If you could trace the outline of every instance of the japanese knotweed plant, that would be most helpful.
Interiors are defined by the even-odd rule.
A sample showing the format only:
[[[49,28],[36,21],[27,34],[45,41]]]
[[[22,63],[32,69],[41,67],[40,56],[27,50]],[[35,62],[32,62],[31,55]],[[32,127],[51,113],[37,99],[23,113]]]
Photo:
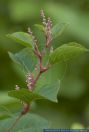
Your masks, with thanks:
[[[21,65],[26,71],[26,81],[27,87],[25,88],[21,88],[20,86],[16,85],[15,90],[9,91],[8,94],[10,96],[16,98],[20,100],[23,106],[23,108],[20,114],[15,122],[13,124],[13,119],[11,120],[10,121],[9,125],[7,125],[7,130],[8,132],[12,130],[13,130],[16,132],[20,130],[24,132],[25,132],[25,130],[29,132],[29,131],[34,132],[35,127],[36,128],[36,132],[40,132],[42,127],[43,128],[48,127],[47,125],[43,125],[45,122],[43,118],[41,119],[39,119],[35,116],[29,114],[29,117],[27,113],[31,111],[30,110],[31,104],[33,101],[46,99],[47,100],[52,101],[57,103],[57,95],[59,90],[60,84],[59,80],[57,80],[50,84],[46,82],[43,83],[45,84],[38,85],[38,81],[40,80],[41,76],[46,78],[45,74],[43,73],[48,72],[48,70],[51,68],[57,63],[61,62],[65,62],[65,63],[76,56],[80,55],[88,50],[81,45],[77,43],[73,42],[68,43],[58,47],[55,49],[53,48],[52,41],[58,37],[59,37],[63,30],[65,29],[66,25],[65,23],[61,24],[57,24],[53,26],[52,22],[50,18],[51,17],[46,18],[43,10],[41,10],[41,13],[42,25],[37,24],[35,25],[36,29],[40,31],[44,36],[45,39],[40,43],[40,41],[37,41],[43,38],[36,38],[36,37],[33,33],[29,27],[27,33],[23,32],[19,32],[13,33],[8,35],[8,37],[13,39],[17,41],[19,43],[25,46],[26,48],[17,53],[13,54],[10,52],[9,51],[9,55],[13,61],[14,61]],[[26,118],[23,121],[23,125],[25,122],[29,122],[28,123],[25,129],[24,125],[20,126],[21,127],[20,129],[17,122],[20,118],[21,121],[23,116],[24,114]],[[35,121],[35,125],[31,126],[30,127],[30,123],[34,120],[32,119],[36,117]],[[9,121],[8,120],[5,122],[7,124]],[[37,124],[39,129],[39,131],[37,128]],[[6,127],[6,126],[4,123],[4,127]],[[40,123],[39,120],[42,120]],[[11,128],[15,127],[14,128],[14,129]],[[27,119],[29,118],[30,120]],[[12,125],[11,123],[12,121]]]

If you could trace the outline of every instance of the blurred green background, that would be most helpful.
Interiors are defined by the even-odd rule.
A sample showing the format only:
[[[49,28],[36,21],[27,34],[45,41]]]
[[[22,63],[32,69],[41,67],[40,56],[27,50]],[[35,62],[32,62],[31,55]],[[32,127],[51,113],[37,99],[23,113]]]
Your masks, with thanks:
[[[33,28],[32,24],[33,25],[37,23],[40,23],[40,11],[41,7],[46,13],[46,15],[51,17],[53,21],[54,24],[58,22],[60,23],[64,22],[68,24],[68,26],[64,33],[55,42],[55,43],[54,47],[66,43],[73,41],[77,42],[83,45],[87,48],[89,49],[89,0],[33,0],[0,0],[0,106],[4,106],[6,108],[10,109],[12,112],[18,109],[19,109],[18,104],[15,100],[13,100],[7,96],[7,91],[15,88],[15,84],[19,84],[23,87],[25,86],[24,79],[24,74],[10,59],[8,55],[8,51],[15,52],[16,52],[23,48],[19,44],[12,41],[7,38],[6,39],[6,34],[15,32],[20,31],[26,31],[29,26]],[[80,128],[84,126],[86,129],[89,125],[89,53],[86,53],[80,57],[66,64],[60,64],[57,72],[54,68],[54,70],[52,74],[52,71],[48,74],[49,81],[52,76],[54,73],[54,79],[58,77],[61,81],[61,84],[59,93],[58,98],[59,102],[60,103],[56,104],[46,101],[38,102],[33,104],[32,107],[32,112],[35,112],[43,116],[49,120],[52,121],[52,127],[55,128],[71,128],[80,127]],[[2,110],[0,110],[1,111],[0,116],[2,116]]]

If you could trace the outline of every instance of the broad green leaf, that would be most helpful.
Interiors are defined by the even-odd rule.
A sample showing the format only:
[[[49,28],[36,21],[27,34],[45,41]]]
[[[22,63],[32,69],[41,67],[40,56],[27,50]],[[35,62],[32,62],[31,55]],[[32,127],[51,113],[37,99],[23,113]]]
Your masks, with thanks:
[[[30,34],[23,32],[15,32],[17,33],[8,34],[7,37],[8,37],[15,40],[17,42],[27,47],[31,48],[35,45],[34,44],[32,37],[31,38]]]
[[[34,92],[32,92],[26,89],[22,89],[17,91],[18,90],[13,90],[8,92],[8,95],[15,98],[19,99],[25,102],[29,103],[33,101],[41,99],[45,99],[55,102],[57,102],[57,95],[59,90],[60,84],[58,80],[57,82],[55,82],[52,84],[47,84],[40,87],[37,87],[36,85]]]
[[[15,62],[19,64],[27,71],[31,71],[31,73],[34,69],[37,62],[37,59],[33,53],[29,48],[26,48],[24,49],[19,52],[14,54],[10,52],[9,53],[10,58]]]
[[[49,61],[50,64],[54,64],[60,62],[65,62],[79,55],[80,55],[85,52],[89,50],[87,49],[81,45],[77,43],[73,42],[72,42],[68,44],[65,44],[59,47],[53,51],[54,52],[50,54]]]
[[[57,96],[60,86],[60,81],[56,81],[58,82],[54,82],[53,84],[46,84],[41,87],[36,87],[35,90],[36,93],[44,97],[46,97],[44,98],[54,102],[57,102]]]
[[[0,112],[0,120],[1,120],[11,117],[11,115],[5,112]]]
[[[51,29],[53,39],[54,39],[59,36],[61,35],[65,28],[66,28],[67,24],[63,23],[61,24],[56,24],[52,29],[52,31]]]
[[[43,99],[45,98],[40,95],[36,93],[30,91],[26,89],[22,89],[20,90],[13,90],[8,92],[8,95],[15,98],[19,99],[25,102],[30,103],[33,101],[41,99]]]
[[[0,120],[2,120],[6,118],[8,118],[12,116],[12,114],[8,108],[4,106],[0,106]]]
[[[39,24],[35,24],[34,26],[38,28],[40,30],[44,32],[44,26]]]
[[[12,128],[10,132],[40,132],[44,131],[41,129],[49,128],[50,126],[49,127],[49,122],[44,118],[35,114],[30,113],[29,115],[29,113],[27,114],[21,118],[13,129]],[[14,121],[18,118],[15,114],[13,117],[14,118],[9,118],[4,120],[3,119],[1,123],[0,121],[0,131],[2,132],[6,132],[7,129],[11,127],[12,123],[16,122]],[[37,128],[37,131],[36,130]]]

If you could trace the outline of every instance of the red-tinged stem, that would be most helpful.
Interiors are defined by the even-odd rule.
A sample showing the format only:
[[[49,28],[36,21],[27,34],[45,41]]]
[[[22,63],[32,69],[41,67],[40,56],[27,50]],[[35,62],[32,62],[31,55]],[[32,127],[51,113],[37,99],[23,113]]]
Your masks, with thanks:
[[[34,82],[34,86],[35,85],[39,78],[41,74],[41,72],[39,72]]]
[[[23,115],[21,113],[18,117],[9,129],[8,128],[6,132],[10,132],[12,128],[14,128]]]
[[[40,77],[42,73],[46,72],[50,67],[46,67],[48,66],[44,67],[42,61],[43,61],[43,57],[46,53],[46,49],[49,48],[49,44],[51,41],[49,35],[51,34],[48,34],[47,29],[45,31],[45,36],[46,40],[45,47],[44,45],[43,51],[40,51],[37,44],[37,41],[33,38],[35,42],[34,49],[34,51],[33,51],[36,56],[37,56],[39,65],[39,72],[34,81],[33,80],[32,91],[34,87]],[[10,132],[11,129],[15,127],[15,126],[22,116],[26,114],[27,112],[28,114],[29,108],[29,104],[28,103],[24,103],[23,106],[23,111],[21,113],[12,125],[11,128],[8,129],[7,132]],[[44,13],[43,11],[42,14],[43,12],[42,17],[45,18]],[[46,23],[46,21],[45,20],[45,23],[46,25],[50,23]],[[30,31],[29,32],[32,36],[32,32]],[[46,28],[48,27],[44,27]],[[50,28],[50,25],[49,26]]]
[[[24,105],[23,110],[21,113],[22,115],[26,115],[24,114],[28,113],[30,106],[28,103],[23,103],[23,107]]]
[[[12,128],[13,129],[15,127],[18,122],[22,117],[24,115],[27,113],[28,113],[29,109],[29,104],[25,103],[24,102],[24,107],[22,112],[21,113],[12,125],[8,130],[7,128],[7,132],[10,132]]]
[[[34,53],[37,57],[38,58],[38,62],[40,70],[35,80],[34,81],[32,88],[34,88],[34,87],[36,83],[40,77],[42,73],[46,72],[49,68],[48,67],[44,67],[42,63],[43,57],[43,55],[40,51],[39,53],[38,46],[36,44],[35,48]],[[46,49],[45,48],[49,48],[48,47],[44,47],[44,48],[45,51]],[[46,42],[47,44],[47,36],[46,38]],[[46,45],[46,46],[47,46],[48,45]]]
[[[32,85],[33,89],[35,85],[40,77],[42,73],[46,72],[49,68],[50,67],[41,69],[36,78],[34,81],[33,86]]]

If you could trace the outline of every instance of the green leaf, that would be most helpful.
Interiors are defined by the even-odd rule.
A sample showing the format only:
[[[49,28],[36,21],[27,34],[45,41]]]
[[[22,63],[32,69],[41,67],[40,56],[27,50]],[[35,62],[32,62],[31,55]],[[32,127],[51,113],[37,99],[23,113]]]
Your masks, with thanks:
[[[16,63],[20,64],[20,66],[24,68],[27,72],[31,71],[31,73],[34,69],[37,62],[37,59],[32,51],[32,50],[29,49],[29,48],[25,48],[19,52],[14,54],[10,52],[9,53],[10,58]]]
[[[18,90],[13,90],[8,92],[8,95],[15,98],[19,99],[25,102],[30,103],[33,101],[41,99],[45,99],[55,102],[57,102],[57,96],[59,89],[60,84],[58,80],[57,82],[55,82],[52,84],[46,84],[40,87],[39,86],[37,87],[36,85],[34,92],[30,91],[26,89],[22,89],[17,91]]]
[[[35,24],[34,26],[38,28],[40,30],[44,32],[44,26],[39,24]]]
[[[67,24],[63,23],[61,24],[56,24],[52,29],[52,31],[51,29],[53,39],[54,39],[62,34],[62,33],[67,26]]]
[[[6,118],[8,118],[12,116],[12,114],[8,108],[4,106],[0,106],[0,120],[2,120]]]
[[[19,120],[19,121],[16,125],[11,131],[11,132],[42,132],[43,130],[41,129],[49,128],[49,122],[44,118],[35,114],[30,113],[29,115],[29,113],[27,114],[20,119],[22,120]],[[13,124],[18,117],[15,115],[14,114],[13,118],[9,118],[4,120],[3,119],[1,123],[0,121],[0,131],[2,132],[6,132],[6,130],[12,126],[12,122]],[[37,131],[36,130],[37,128]]]
[[[41,87],[36,87],[35,90],[36,93],[44,97],[46,97],[44,98],[54,102],[57,102],[57,96],[60,86],[60,81],[56,81],[58,82],[54,82],[53,84],[46,84]]]
[[[51,53],[49,59],[49,63],[53,65],[54,64],[60,62],[65,62],[79,55],[80,55],[85,52],[89,50],[87,49],[81,45],[77,43],[73,42],[72,42],[68,44],[65,44],[59,47],[52,52],[54,53]]]
[[[15,32],[17,33],[8,34],[7,37],[8,37],[15,40],[17,42],[27,47],[31,48],[35,45],[34,44],[32,37],[31,38],[30,34],[23,32]]]
[[[1,120],[11,117],[11,115],[5,112],[0,112],[0,120]]]
[[[20,90],[13,90],[8,92],[8,95],[15,98],[19,99],[25,102],[30,103],[33,101],[41,99],[43,99],[45,98],[40,95],[36,93],[30,91],[26,89],[22,89]]]

